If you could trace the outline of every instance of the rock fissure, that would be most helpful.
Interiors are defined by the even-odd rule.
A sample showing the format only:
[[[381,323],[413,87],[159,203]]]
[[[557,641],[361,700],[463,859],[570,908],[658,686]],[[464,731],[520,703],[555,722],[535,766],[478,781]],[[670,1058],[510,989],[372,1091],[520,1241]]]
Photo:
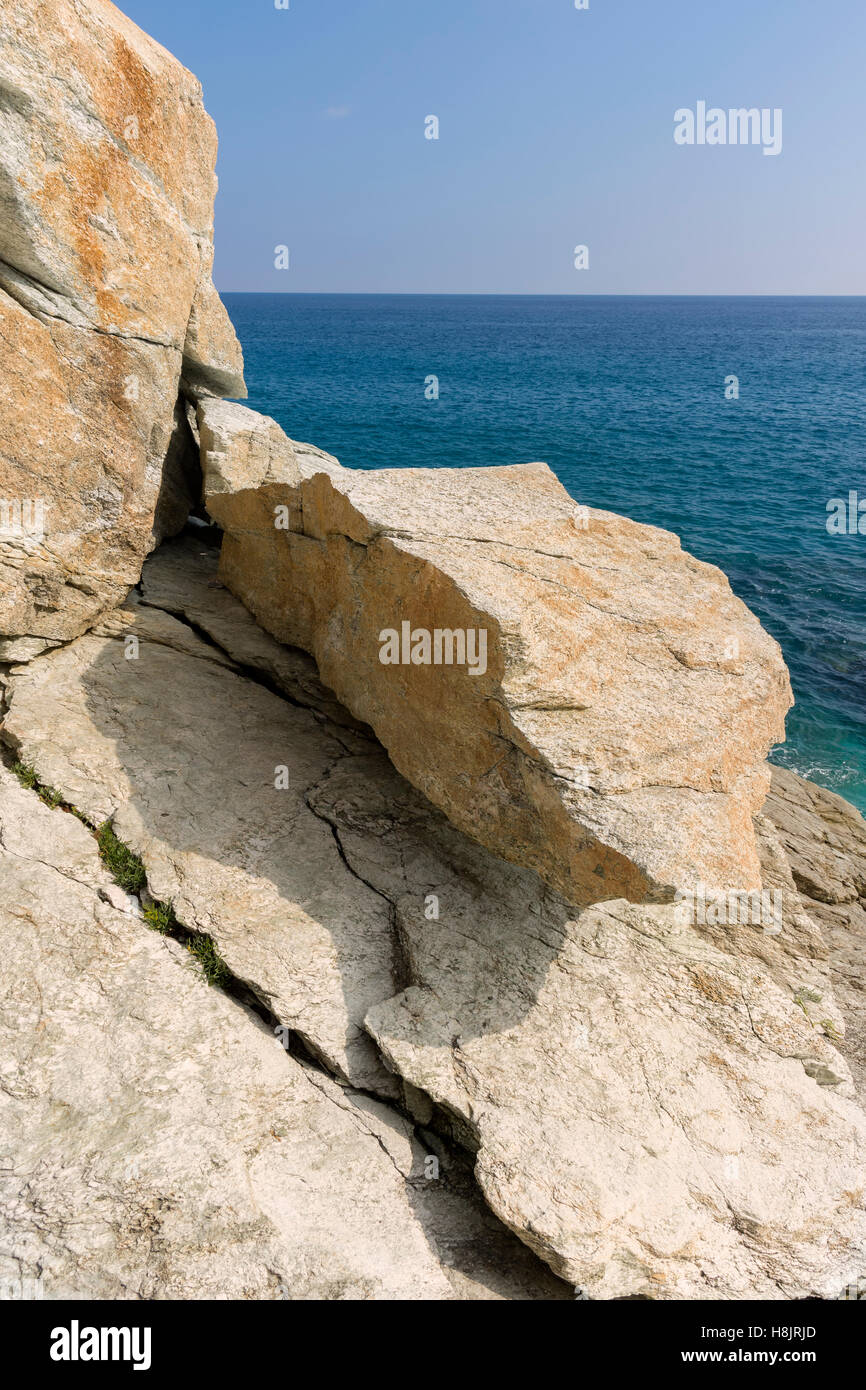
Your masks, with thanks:
[[[56,290],[4,261],[0,260],[0,287],[26,311],[39,321],[55,319],[78,331],[119,338],[179,352],[182,345],[168,340],[127,333],[109,327],[105,328],[88,321],[79,321],[51,310],[41,303],[34,305],[32,298],[25,294],[19,282],[22,281],[38,290],[61,299],[67,298],[62,291]],[[81,320],[84,316],[70,300],[70,307]]]
[[[217,982],[218,990],[244,1011],[255,1014],[285,1053],[288,1064],[300,1067],[306,1079],[331,1106],[336,1105],[346,1117],[355,1132],[372,1142],[394,1172],[404,1191],[425,1192],[429,1182],[418,1174],[418,1142],[415,1125],[405,1108],[382,1102],[380,1098],[351,1088],[334,1089],[332,1072],[306,1046],[298,1034],[285,1028],[277,1017],[247,984],[223,968]],[[364,1110],[357,1107],[371,1102],[382,1115],[390,1111],[417,1152],[407,1169],[407,1154],[398,1162],[393,1141],[387,1142],[381,1122],[364,1120]],[[19,859],[31,869],[36,864],[82,889],[93,888],[92,872],[77,875],[7,845],[0,814],[0,851]],[[533,1277],[542,1285],[545,1297],[566,1297],[566,1292],[547,1282],[547,1276],[539,1269],[537,1274],[521,1256],[517,1262],[526,1265],[524,1277],[530,1285]],[[156,928],[159,934],[189,948],[189,941],[197,935],[175,920],[171,925]],[[56,794],[34,782],[28,794],[46,801],[54,815],[73,809],[54,801]],[[145,915],[148,910],[161,908],[144,889],[132,897],[136,897]],[[460,1230],[459,1221],[441,1246],[440,1257],[453,1256],[454,1235]],[[101,899],[111,911],[117,911],[117,901],[103,889],[98,889]],[[131,1009],[127,1011],[126,1018],[148,1027],[148,1020]],[[95,837],[98,832],[76,811],[77,820]],[[296,1170],[293,1177],[305,1187],[312,1186],[312,1182]],[[511,1237],[502,1229],[494,1238],[500,1245]],[[459,1166],[456,1155],[446,1152],[446,1164]],[[141,929],[150,924],[145,916],[134,923]],[[263,1148],[269,1146],[273,1133],[262,1141]],[[450,1181],[444,1178],[445,1190],[451,1193]],[[445,1137],[437,1134],[436,1141],[441,1147]],[[4,749],[4,762],[9,752]]]

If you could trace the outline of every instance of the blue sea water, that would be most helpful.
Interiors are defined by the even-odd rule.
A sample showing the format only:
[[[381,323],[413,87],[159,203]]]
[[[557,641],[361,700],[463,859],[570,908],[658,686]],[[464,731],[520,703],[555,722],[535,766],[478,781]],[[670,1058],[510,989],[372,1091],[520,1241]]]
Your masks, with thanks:
[[[244,350],[250,406],[275,417],[291,436],[314,443],[353,468],[465,466],[546,460],[577,501],[673,530],[690,552],[723,568],[737,592],[780,643],[790,668],[797,704],[788,719],[787,741],[772,757],[866,807],[866,535],[829,535],[826,503],[856,490],[866,500],[866,299],[274,295],[224,295]],[[725,400],[725,377],[739,377],[739,400]],[[425,399],[425,381],[438,376],[439,400]]]

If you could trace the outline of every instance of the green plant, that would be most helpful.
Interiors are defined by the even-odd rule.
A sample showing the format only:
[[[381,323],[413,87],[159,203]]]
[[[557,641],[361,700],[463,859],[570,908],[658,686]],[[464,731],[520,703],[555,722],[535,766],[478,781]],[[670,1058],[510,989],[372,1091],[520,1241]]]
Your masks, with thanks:
[[[109,822],[105,822],[100,828],[97,833],[100,856],[119,886],[129,893],[139,895],[146,885],[146,875],[143,863],[130,849],[119,840]]]
[[[62,795],[54,789],[41,784],[34,769],[30,766],[19,761],[15,761],[12,766],[12,771],[19,781],[26,789],[35,791],[42,802],[50,808],[55,809],[64,804]]]
[[[76,807],[65,801],[61,793],[41,783],[34,769],[31,766],[16,760],[11,766],[12,772],[26,789],[34,791],[45,805],[51,809],[60,809],[75,816],[89,830],[93,833],[94,828],[89,820]]]
[[[17,760],[11,770],[25,788],[36,792],[45,805],[52,809],[60,808],[73,814],[95,834],[101,859],[118,885],[127,893],[139,897],[148,885],[144,863],[117,836],[110,822],[105,822],[97,831],[75,807],[65,802],[60,793],[41,784],[34,768]],[[180,941],[198,962],[209,985],[221,988],[228,988],[232,982],[231,972],[219,954],[212,938],[203,933],[190,932],[179,923],[171,905],[151,899],[143,907],[143,918],[151,929]]]
[[[12,765],[11,769],[13,773],[24,787],[30,790],[37,790],[38,786],[38,780],[34,769],[28,765],[16,760]]]
[[[179,926],[172,907],[168,904],[160,902],[152,901],[143,908],[144,919],[152,929],[162,934],[167,935],[177,931]]]
[[[230,972],[226,964],[219,955],[213,940],[205,934],[191,933],[185,943],[188,950],[198,960],[209,985],[225,989],[231,979]]]

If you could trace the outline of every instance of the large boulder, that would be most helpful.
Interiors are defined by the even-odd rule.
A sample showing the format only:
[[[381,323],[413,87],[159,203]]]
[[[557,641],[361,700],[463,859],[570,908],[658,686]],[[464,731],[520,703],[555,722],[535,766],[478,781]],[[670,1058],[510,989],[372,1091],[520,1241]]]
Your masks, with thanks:
[[[685,885],[738,890],[757,888],[762,878],[752,819],[767,794],[766,753],[784,734],[784,717],[792,698],[781,650],[733,593],[722,572],[687,555],[670,533],[577,505],[543,463],[509,468],[354,471],[282,435],[275,423],[242,407],[204,399],[198,407],[206,506],[225,533],[220,576],[270,633],[315,655],[322,678],[357,717],[372,726],[398,769],[459,827],[504,858],[533,869],[575,904],[616,897],[664,902]]]
[[[157,538],[182,527],[198,489],[198,459],[178,392],[245,395],[240,347],[212,283],[216,134],[194,76],[106,0],[46,0],[41,5],[6,0],[0,12],[0,660],[25,654],[80,633],[98,614],[121,601]]]
[[[457,1117],[477,1158],[475,1175],[493,1210],[562,1276],[597,1298],[699,1299],[833,1297],[866,1269],[866,1224],[862,1188],[866,1118],[851,1098],[847,1068],[794,1002],[754,962],[720,953],[678,922],[672,907],[606,903],[572,917],[555,901],[519,924],[496,898],[472,902],[453,882],[443,929],[427,932],[416,904],[400,919],[417,983],[369,1014],[368,1025],[394,1069],[444,1111]]]

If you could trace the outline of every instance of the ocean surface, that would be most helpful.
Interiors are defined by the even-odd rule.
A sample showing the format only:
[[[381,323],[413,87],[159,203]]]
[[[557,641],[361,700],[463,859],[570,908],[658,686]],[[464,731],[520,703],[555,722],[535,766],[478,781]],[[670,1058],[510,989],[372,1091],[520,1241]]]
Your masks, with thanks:
[[[723,568],[735,590],[779,641],[789,665],[797,703],[773,759],[837,791],[866,811],[866,535],[829,535],[827,503],[855,491],[866,500],[866,299],[261,295],[229,295],[223,296],[245,351],[249,405],[276,418],[290,436],[323,447],[348,467],[456,467],[546,460],[576,500],[675,531],[688,551]],[[739,379],[739,399],[725,400],[725,378]],[[424,386],[436,375],[440,398],[427,400]]]

